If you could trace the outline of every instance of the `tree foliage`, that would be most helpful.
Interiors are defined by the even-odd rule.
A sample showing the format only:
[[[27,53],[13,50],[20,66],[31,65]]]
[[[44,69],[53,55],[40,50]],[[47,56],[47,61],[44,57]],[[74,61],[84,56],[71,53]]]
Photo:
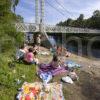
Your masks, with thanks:
[[[69,18],[63,22],[62,21],[57,24],[57,25],[62,26],[69,26],[83,28],[87,28],[100,29],[100,10],[95,10],[97,11],[94,11],[92,16],[90,18],[86,19],[84,19],[84,15],[83,14],[79,14],[81,15],[75,20],[71,20],[73,19]]]
[[[18,6],[19,0],[12,0],[12,6],[14,13],[16,9],[17,4]]]
[[[4,52],[5,51],[7,51],[11,49],[15,48],[15,46],[22,42],[23,42],[23,33],[18,33],[15,28],[13,24],[15,22],[22,22],[23,20],[23,18],[19,15],[15,15],[17,14],[13,13],[12,8],[12,4],[15,3],[11,1],[13,0],[0,0],[0,50]],[[17,5],[17,4],[18,3],[14,4]]]

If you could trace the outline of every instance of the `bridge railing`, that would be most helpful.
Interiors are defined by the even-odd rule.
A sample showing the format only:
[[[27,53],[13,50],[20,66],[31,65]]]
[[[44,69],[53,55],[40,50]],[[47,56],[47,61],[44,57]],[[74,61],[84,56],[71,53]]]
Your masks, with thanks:
[[[46,25],[44,26],[45,28],[45,32],[54,33],[100,33],[100,30],[93,29],[83,28],[69,27],[56,26],[52,25]],[[31,23],[15,23],[15,28],[16,26],[17,31],[26,32],[40,32],[40,25],[39,24]]]
[[[39,25],[34,23],[15,23],[15,28],[16,26],[17,31],[24,32],[39,32]]]
[[[83,28],[70,27],[56,26],[51,25],[47,25],[45,29],[46,29],[47,32],[54,33],[52,32],[59,33],[100,33],[100,30],[93,29]]]

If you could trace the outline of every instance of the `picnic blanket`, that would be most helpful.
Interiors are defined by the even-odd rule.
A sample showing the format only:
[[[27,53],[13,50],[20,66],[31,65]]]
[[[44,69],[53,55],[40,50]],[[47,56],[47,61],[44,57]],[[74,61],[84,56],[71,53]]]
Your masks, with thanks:
[[[49,72],[53,75],[52,76],[58,75],[64,73],[68,72],[67,71],[67,68],[65,66],[54,68],[49,64],[40,64],[39,67],[39,72],[38,70],[39,75],[42,73]]]
[[[41,73],[40,76],[40,78],[44,81],[42,82],[46,84],[52,79],[52,75],[51,72],[43,72],[45,73]]]
[[[30,83],[25,82],[22,87],[20,92],[18,93],[17,98],[19,100],[64,100],[64,97],[62,91],[62,84],[55,83],[51,83],[44,86],[43,83],[40,82]]]

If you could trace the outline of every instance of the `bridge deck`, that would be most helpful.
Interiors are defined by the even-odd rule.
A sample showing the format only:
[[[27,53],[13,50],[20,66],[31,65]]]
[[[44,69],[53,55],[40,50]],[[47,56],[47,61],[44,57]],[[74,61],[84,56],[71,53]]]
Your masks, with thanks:
[[[93,29],[83,28],[68,27],[54,26],[49,25],[45,25],[45,32],[54,33],[95,33],[99,34],[100,32],[100,30]],[[17,31],[24,32],[40,32],[40,25],[39,24],[29,23],[16,23],[15,26],[17,30]]]

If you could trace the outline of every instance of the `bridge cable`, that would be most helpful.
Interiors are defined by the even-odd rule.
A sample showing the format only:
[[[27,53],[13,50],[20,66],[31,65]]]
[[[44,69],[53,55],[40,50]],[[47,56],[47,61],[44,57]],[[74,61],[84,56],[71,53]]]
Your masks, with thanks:
[[[55,7],[46,0],[46,3],[58,12],[66,18],[67,16]]]
[[[75,16],[71,13],[73,12],[68,11],[61,3],[56,0],[55,1],[59,6],[60,4],[60,8],[61,7],[70,15],[74,17]]]

